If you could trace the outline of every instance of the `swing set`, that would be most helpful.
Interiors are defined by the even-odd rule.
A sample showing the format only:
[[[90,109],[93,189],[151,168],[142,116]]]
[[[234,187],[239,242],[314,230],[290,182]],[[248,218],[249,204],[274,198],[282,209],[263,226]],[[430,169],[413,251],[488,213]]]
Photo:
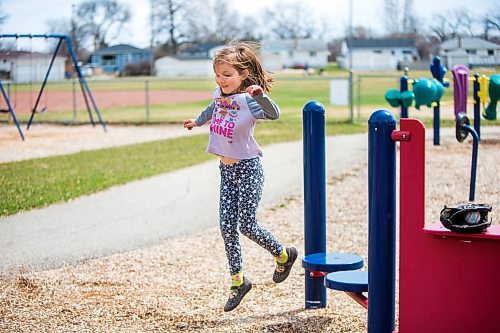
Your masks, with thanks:
[[[47,105],[38,110],[40,106],[43,93],[44,93],[49,76],[58,52],[64,41],[65,43],[77,74],[87,111],[92,125],[95,126],[95,122],[92,113],[94,111],[105,132],[106,130],[106,125],[98,108],[89,86],[85,78],[82,73],[81,69],[69,36],[61,34],[0,34],[0,39],[14,38],[16,41],[20,38],[30,38],[30,43],[33,38],[57,39],[58,41],[51,58],[41,86],[32,108],[30,117],[26,128],[29,129],[34,119],[36,113],[45,112]],[[25,138],[17,118],[14,111],[15,105],[12,105],[9,94],[6,90],[1,79],[0,82],[0,88],[2,96],[6,103],[8,109],[2,110],[6,113],[9,113],[13,120],[23,141],[25,140]],[[32,53],[30,49],[30,66],[32,65],[31,62]],[[30,88],[33,82],[30,79]],[[16,64],[17,69],[18,64]]]

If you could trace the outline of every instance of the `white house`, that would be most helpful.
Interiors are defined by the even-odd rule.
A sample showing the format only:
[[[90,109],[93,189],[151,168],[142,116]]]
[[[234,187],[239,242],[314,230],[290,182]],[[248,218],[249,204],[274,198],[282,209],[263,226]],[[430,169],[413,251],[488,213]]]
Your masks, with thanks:
[[[356,39],[344,41],[342,45],[341,56],[337,58],[339,67],[346,69],[350,69],[349,62],[351,56],[352,58],[352,68],[355,70],[396,70],[404,66],[409,66],[413,62],[419,61],[419,55],[414,40],[408,39]],[[352,55],[348,54],[352,51]]]
[[[500,66],[500,45],[479,38],[465,37],[458,37],[460,38],[451,39],[444,42],[439,46],[439,54],[448,68],[452,68],[457,65],[465,65],[470,67],[483,66]]]
[[[298,68],[311,67],[321,68],[326,66],[328,63],[328,57],[330,53],[326,42],[318,39],[300,38],[295,39],[285,39],[262,41],[262,56],[265,68],[272,71],[281,70],[279,69],[298,67]]]
[[[320,40],[308,39],[295,39],[291,40],[271,40],[262,42],[260,53],[261,58],[265,69],[274,72],[280,71],[284,68],[297,67],[324,67],[327,65],[329,52],[326,43]],[[184,50],[177,56],[169,56],[160,58],[155,61],[155,71],[157,76],[164,77],[172,77],[182,75],[213,75],[212,60],[215,53],[224,46],[218,43],[207,43],[190,47]]]
[[[213,75],[213,70],[212,63],[211,59],[203,58],[205,59],[185,59],[167,56],[157,59],[154,64],[156,76],[161,77],[174,77],[178,76],[191,75],[195,76],[200,75]]]
[[[14,54],[0,55],[1,71],[8,73],[8,77],[12,80],[19,83],[36,82],[43,82],[52,58],[52,54],[36,53],[19,52]],[[65,80],[65,57],[56,56],[48,77],[48,82],[61,81]]]
[[[217,51],[223,47],[220,43],[207,43],[190,47],[185,49],[177,56],[168,56],[157,59],[154,63],[156,76],[163,77],[171,77],[187,75],[213,75],[212,58]]]

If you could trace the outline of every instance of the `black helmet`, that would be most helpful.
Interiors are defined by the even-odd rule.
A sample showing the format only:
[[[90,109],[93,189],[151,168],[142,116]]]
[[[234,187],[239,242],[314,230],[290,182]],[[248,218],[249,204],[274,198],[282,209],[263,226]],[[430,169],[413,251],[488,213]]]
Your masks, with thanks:
[[[450,207],[444,206],[440,213],[440,220],[444,227],[454,232],[465,233],[480,233],[485,231],[491,224],[491,219],[488,218],[488,214],[492,209],[491,205],[485,204],[479,204],[470,203],[466,204],[462,204],[455,207]]]

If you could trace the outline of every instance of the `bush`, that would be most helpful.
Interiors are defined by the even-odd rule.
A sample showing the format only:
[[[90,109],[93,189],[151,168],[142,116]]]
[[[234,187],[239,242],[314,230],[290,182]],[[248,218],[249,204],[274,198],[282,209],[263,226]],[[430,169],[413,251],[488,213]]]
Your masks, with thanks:
[[[138,76],[151,75],[151,63],[146,61],[142,61],[144,62],[133,63],[127,64],[124,68],[123,72],[123,76]]]

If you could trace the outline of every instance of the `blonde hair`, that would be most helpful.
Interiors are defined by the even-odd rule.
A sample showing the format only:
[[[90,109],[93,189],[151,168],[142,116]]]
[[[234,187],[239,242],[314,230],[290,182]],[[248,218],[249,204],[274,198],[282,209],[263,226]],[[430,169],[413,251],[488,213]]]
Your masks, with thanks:
[[[252,85],[259,85],[267,93],[271,92],[272,88],[273,80],[271,73],[264,70],[261,62],[258,56],[259,44],[251,42],[232,41],[227,46],[215,53],[213,60],[214,71],[215,69],[215,65],[219,62],[226,62],[237,70],[240,75],[243,75],[246,69],[248,72],[248,76],[243,81],[240,87],[241,91]]]

